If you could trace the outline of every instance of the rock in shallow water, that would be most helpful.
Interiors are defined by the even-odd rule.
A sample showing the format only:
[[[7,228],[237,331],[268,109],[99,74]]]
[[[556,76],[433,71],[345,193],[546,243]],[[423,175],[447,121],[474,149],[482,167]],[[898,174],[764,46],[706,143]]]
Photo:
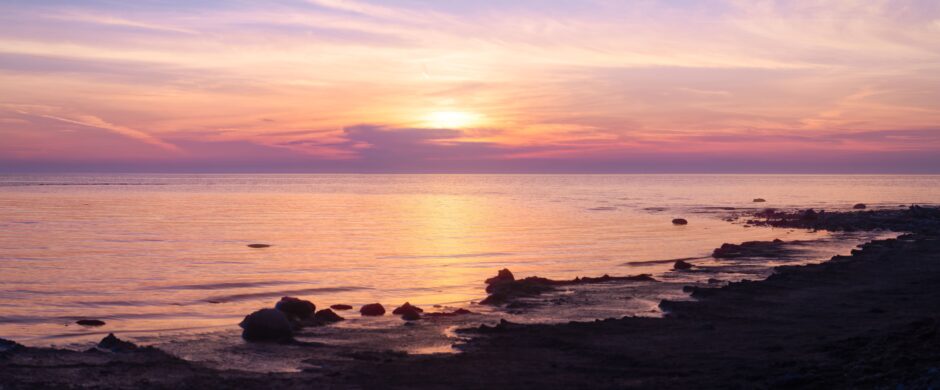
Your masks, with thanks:
[[[334,312],[330,309],[324,309],[317,312],[313,317],[313,319],[321,323],[332,323],[342,321],[345,319]]]
[[[79,325],[94,327],[103,326],[106,324],[104,321],[93,319],[82,319],[75,322]]]
[[[373,304],[368,304],[361,307],[360,311],[361,315],[366,316],[381,316],[385,314],[386,310],[381,304],[377,303],[371,303]]]
[[[291,339],[293,336],[293,329],[287,315],[276,309],[261,309],[250,314],[238,325],[243,328],[242,336],[245,340],[252,341],[282,341]]]
[[[308,318],[314,314],[316,310],[316,306],[312,302],[294,297],[285,296],[276,304],[275,308],[283,312],[288,315],[295,317],[299,319],[304,319]]]
[[[127,352],[136,350],[139,347],[136,344],[126,341],[120,339],[116,337],[113,333],[109,333],[109,335],[104,338],[98,343],[97,348],[103,350],[114,352]]]
[[[335,304],[330,306],[330,308],[334,310],[351,310],[353,307],[351,305],[341,304]]]
[[[672,220],[672,224],[677,225],[687,225],[688,223],[689,222],[685,219],[681,218],[677,218]]]
[[[753,202],[757,203],[766,202],[766,200],[762,198],[756,198],[752,200],[754,201]]]
[[[693,266],[693,265],[687,262],[682,260],[679,260],[674,263],[673,268],[675,270],[688,270],[694,267]]]
[[[259,249],[262,248],[267,248],[273,246],[269,244],[248,244],[247,246],[251,248]]]
[[[868,207],[863,203],[858,203],[853,206],[853,209],[865,209]]]

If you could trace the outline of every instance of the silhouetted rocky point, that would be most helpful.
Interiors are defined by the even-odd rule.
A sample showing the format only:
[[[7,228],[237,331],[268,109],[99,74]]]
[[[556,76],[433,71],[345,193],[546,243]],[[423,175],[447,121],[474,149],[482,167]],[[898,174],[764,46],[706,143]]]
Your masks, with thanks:
[[[371,304],[367,304],[361,307],[360,314],[364,316],[383,316],[386,312],[385,308],[379,303],[373,303]]]
[[[276,303],[275,308],[283,312],[288,315],[298,319],[306,319],[312,316],[316,311],[316,306],[310,301],[294,297],[284,296],[280,301]]]
[[[676,270],[688,270],[694,267],[693,266],[693,265],[683,260],[677,260],[673,265],[673,269]]]
[[[801,228],[837,231],[854,231],[880,229],[886,230],[928,233],[940,232],[940,209],[933,207],[923,207],[915,205],[904,209],[834,212],[816,211],[811,209],[791,212],[767,211],[756,213],[753,218],[745,222],[757,226],[766,226],[790,228]]]
[[[113,352],[128,352],[133,351],[138,349],[137,345],[131,342],[125,341],[118,338],[112,333],[109,333],[109,335],[102,339],[97,345],[97,349]]]
[[[293,327],[287,315],[281,311],[276,309],[262,309],[252,313],[245,317],[239,325],[243,330],[242,336],[245,340],[252,341],[286,341],[293,338]]]
[[[519,280],[515,280],[511,272],[507,269],[500,270],[497,276],[486,280],[486,291],[490,295],[479,303],[489,305],[500,305],[508,303],[518,298],[537,296],[543,293],[555,290],[557,287],[583,284],[622,281],[657,281],[648,274],[620,277],[613,277],[606,274],[600,277],[580,277],[570,280],[555,280],[539,277],[529,277]]]
[[[688,223],[689,222],[685,219],[681,218],[677,218],[672,220],[672,224],[677,225],[687,225]]]
[[[104,326],[106,323],[103,321],[95,319],[84,319],[76,321],[76,324],[84,326],[96,327],[100,326]]]
[[[269,244],[248,244],[247,246],[251,248],[259,249],[262,248],[267,248],[273,246]]]
[[[341,304],[335,304],[330,306],[330,308],[334,310],[351,310],[353,307],[351,305]]]

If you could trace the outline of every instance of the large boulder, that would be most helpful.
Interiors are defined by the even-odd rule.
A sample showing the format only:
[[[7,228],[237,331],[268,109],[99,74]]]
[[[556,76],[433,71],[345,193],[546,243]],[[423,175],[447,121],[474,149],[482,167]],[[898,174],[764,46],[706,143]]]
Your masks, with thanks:
[[[280,301],[276,304],[275,308],[285,313],[298,319],[305,319],[310,317],[316,312],[316,307],[312,302],[294,297],[282,297]]]
[[[364,316],[380,316],[384,315],[386,311],[384,307],[379,303],[373,303],[362,306],[360,310],[360,314]]]
[[[252,313],[245,317],[239,325],[243,330],[242,336],[245,340],[252,341],[282,341],[291,339],[293,336],[293,329],[290,321],[285,313],[276,309],[262,309]]]
[[[401,316],[403,320],[409,321],[413,321],[421,319],[421,314],[424,310],[407,302],[401,306],[393,310],[393,314]]]

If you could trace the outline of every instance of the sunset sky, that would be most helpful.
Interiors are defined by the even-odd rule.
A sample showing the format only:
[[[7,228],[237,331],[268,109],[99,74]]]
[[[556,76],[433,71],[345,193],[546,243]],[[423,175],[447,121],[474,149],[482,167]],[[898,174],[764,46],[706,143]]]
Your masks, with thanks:
[[[446,1],[391,0],[385,1],[92,1],[0,0],[0,171],[323,172],[940,172],[940,1],[605,1]]]

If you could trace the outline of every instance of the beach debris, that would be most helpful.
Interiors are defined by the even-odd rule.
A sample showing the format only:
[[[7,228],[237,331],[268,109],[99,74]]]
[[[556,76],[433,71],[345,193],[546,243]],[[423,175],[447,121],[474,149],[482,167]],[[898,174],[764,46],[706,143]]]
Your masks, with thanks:
[[[137,345],[131,342],[122,340],[116,337],[114,333],[110,333],[97,344],[97,349],[107,351],[120,353],[121,352],[130,352],[138,349]]]
[[[330,309],[323,309],[316,312],[313,317],[313,320],[319,323],[324,324],[333,323],[345,320],[344,318],[340,316]]]
[[[648,274],[620,277],[614,277],[606,274],[600,277],[580,277],[570,280],[554,280],[535,276],[517,280],[507,268],[499,271],[497,276],[486,280],[488,297],[478,303],[485,305],[501,305],[519,298],[535,296],[554,290],[558,287],[582,284],[611,282],[616,281],[657,281]]]
[[[688,223],[689,222],[685,219],[681,218],[676,218],[672,220],[672,224],[677,225],[687,225]]]
[[[82,319],[77,321],[76,320],[76,324],[84,326],[95,327],[103,326],[106,324],[104,321],[95,319]]]
[[[334,310],[351,310],[353,307],[351,305],[343,304],[335,304],[330,306],[330,308]]]
[[[694,267],[693,266],[693,265],[685,261],[681,260],[678,260],[674,263],[673,268],[675,270],[688,270]]]
[[[752,200],[754,201],[752,202],[759,203],[766,202],[766,200],[762,198],[756,198]]]
[[[275,306],[275,308],[286,314],[294,317],[298,319],[304,319],[308,318],[314,314],[316,310],[316,306],[312,302],[294,297],[284,296]]]
[[[269,244],[264,244],[256,243],[254,244],[249,244],[247,245],[248,247],[258,249],[263,248],[267,248],[273,246]]]
[[[853,206],[853,209],[859,210],[861,209],[865,209],[867,208],[866,204],[862,203],[858,203]]]
[[[360,308],[360,314],[364,316],[380,316],[384,315],[386,311],[384,307],[379,303],[373,303],[365,305]]]
[[[243,330],[242,337],[248,341],[283,341],[292,339],[293,335],[293,329],[291,323],[288,318],[282,311],[275,309],[262,309],[252,313],[245,317],[239,325]]]

